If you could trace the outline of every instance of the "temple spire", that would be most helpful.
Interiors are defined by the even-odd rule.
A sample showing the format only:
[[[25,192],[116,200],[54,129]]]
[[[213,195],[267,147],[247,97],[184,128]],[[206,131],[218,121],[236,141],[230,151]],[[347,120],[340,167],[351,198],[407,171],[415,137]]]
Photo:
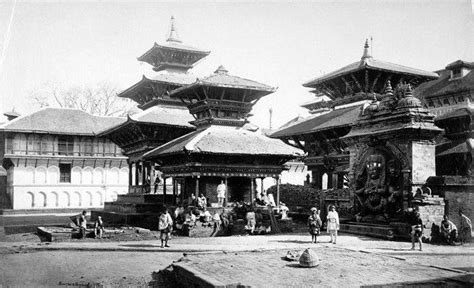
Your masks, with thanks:
[[[362,54],[361,60],[366,60],[364,59],[372,58],[372,57],[369,51],[369,46],[368,39],[366,39],[364,47],[363,56]]]
[[[171,16],[170,25],[170,30],[169,35],[167,41],[170,42],[177,42],[181,43],[182,42],[179,38],[175,25],[174,18],[174,16]]]

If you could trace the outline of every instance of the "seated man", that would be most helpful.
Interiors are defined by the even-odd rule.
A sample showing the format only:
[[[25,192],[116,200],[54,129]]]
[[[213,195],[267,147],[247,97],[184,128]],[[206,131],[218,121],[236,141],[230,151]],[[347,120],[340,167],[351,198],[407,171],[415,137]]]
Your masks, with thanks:
[[[105,229],[104,226],[103,221],[101,217],[102,216],[98,216],[97,220],[95,221],[94,234],[97,239],[97,236],[100,240],[102,237]]]
[[[195,227],[196,217],[193,212],[192,209],[188,209],[188,211],[185,215],[185,219],[184,224],[190,227]]]
[[[442,220],[440,228],[441,232],[441,238],[449,244],[454,244],[457,238],[457,228],[454,223],[449,220],[447,215],[443,215],[443,222]]]
[[[197,205],[199,209],[205,209],[203,208],[207,207],[207,201],[206,197],[202,194],[200,194],[200,195],[197,199]]]
[[[212,216],[209,211],[205,208],[204,207],[204,211],[203,211],[200,216],[200,220],[205,224],[210,226],[211,225],[212,217]]]
[[[250,209],[246,214],[247,225],[245,226],[245,230],[247,230],[251,235],[254,234],[255,229],[256,225],[256,216],[254,211],[252,210],[254,209]]]

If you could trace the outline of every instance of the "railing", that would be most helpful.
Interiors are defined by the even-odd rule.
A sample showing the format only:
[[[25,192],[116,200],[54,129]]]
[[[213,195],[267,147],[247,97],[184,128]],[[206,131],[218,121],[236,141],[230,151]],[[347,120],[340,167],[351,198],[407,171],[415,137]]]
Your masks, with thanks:
[[[21,155],[34,155],[57,156],[74,156],[97,157],[119,157],[124,156],[118,152],[84,152],[74,151],[42,150],[19,149],[6,149],[6,154]]]

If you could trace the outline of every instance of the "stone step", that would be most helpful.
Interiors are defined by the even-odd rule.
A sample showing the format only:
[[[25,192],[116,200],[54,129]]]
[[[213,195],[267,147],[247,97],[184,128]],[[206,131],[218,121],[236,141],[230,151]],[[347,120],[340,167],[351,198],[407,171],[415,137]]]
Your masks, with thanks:
[[[378,225],[362,223],[357,224],[345,223],[341,223],[340,226],[340,231],[352,234],[363,235],[392,240],[394,239],[396,235],[394,229],[388,225]]]
[[[162,210],[164,204],[160,203],[124,203],[110,202],[106,202],[104,205],[104,211],[116,212],[125,213],[145,213],[149,212],[154,213],[160,213],[158,212]]]

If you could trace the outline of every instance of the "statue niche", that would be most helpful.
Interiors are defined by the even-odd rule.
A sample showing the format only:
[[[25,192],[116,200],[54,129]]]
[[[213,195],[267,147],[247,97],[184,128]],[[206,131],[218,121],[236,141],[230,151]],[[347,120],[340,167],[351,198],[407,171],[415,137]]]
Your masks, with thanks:
[[[357,221],[366,222],[387,222],[391,220],[401,213],[403,188],[403,180],[399,162],[388,154],[380,150],[373,150],[365,159],[365,163],[358,172],[355,183],[355,193],[358,204],[359,212],[356,216]]]

